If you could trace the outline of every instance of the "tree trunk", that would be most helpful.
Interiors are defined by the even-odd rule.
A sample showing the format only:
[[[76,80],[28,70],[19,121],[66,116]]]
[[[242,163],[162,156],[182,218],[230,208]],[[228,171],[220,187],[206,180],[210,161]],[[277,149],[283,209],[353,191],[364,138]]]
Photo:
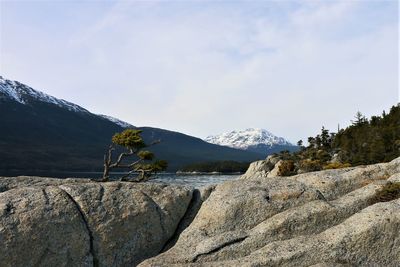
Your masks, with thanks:
[[[103,177],[102,181],[104,182],[109,180],[110,164],[109,159],[108,159],[110,156],[110,151],[109,149],[108,154],[109,156],[104,155],[104,166]]]
[[[109,166],[106,164],[104,164],[103,180],[104,182],[104,180],[108,181],[109,177]]]

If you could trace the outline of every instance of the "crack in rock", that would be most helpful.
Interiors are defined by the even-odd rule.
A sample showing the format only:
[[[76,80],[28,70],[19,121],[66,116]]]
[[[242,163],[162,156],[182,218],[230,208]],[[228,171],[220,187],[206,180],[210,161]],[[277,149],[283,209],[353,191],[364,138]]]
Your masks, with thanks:
[[[178,223],[176,228],[173,234],[165,244],[160,253],[162,253],[168,250],[176,244],[180,235],[186,228],[190,226],[203,204],[210,196],[213,191],[215,191],[216,186],[210,186],[204,190],[200,191],[199,189],[194,189],[192,192],[192,197],[186,209],[185,213]]]
[[[99,196],[100,194],[99,198],[99,202],[102,202],[103,201],[104,193],[105,190],[103,185],[100,184],[100,187]]]
[[[181,219],[180,219],[174,232],[164,245],[160,252],[161,253],[166,251],[175,245],[181,233],[190,225],[200,208],[202,204],[201,195],[200,191],[198,189],[194,189],[192,193],[192,196],[184,214]]]
[[[77,210],[81,217],[89,236],[89,242],[90,254],[92,255],[93,261],[93,265],[94,267],[98,267],[99,265],[99,261],[97,257],[97,255],[94,248],[94,241],[93,234],[91,230],[87,219],[84,212],[81,208],[81,207],[69,193],[65,190],[61,188],[60,189],[61,191],[65,193],[67,197],[75,206]]]
[[[212,254],[219,251],[224,248],[237,243],[243,242],[244,240],[248,238],[248,236],[244,236],[246,237],[242,237],[234,239],[228,242],[224,243],[217,247],[207,252],[203,253],[201,253],[195,256],[192,261],[193,263],[198,261],[201,256],[208,255]]]
[[[166,234],[165,226],[164,224],[163,213],[161,208],[157,202],[147,194],[145,192],[141,191],[140,191],[154,206],[155,204],[156,211],[159,217],[160,227],[161,227],[163,236]]]
[[[42,188],[42,192],[45,199],[45,205],[48,206],[49,206],[50,201],[49,198],[49,197],[46,191],[46,188]]]

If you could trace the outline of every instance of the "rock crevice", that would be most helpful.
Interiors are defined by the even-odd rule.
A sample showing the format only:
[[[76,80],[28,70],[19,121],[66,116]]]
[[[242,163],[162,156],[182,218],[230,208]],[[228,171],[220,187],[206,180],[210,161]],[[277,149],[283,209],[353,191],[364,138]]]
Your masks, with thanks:
[[[85,214],[82,210],[80,206],[75,200],[68,192],[61,188],[60,187],[61,190],[66,196],[74,205],[75,206],[77,211],[80,215],[82,222],[84,226],[87,231],[87,234],[89,238],[89,250],[93,260],[93,265],[94,267],[98,267],[99,263],[97,256],[97,254],[94,247],[94,240],[92,231],[87,218]],[[43,189],[43,192],[45,192],[45,189]]]
[[[209,255],[217,252],[225,248],[234,244],[235,244],[239,243],[245,240],[248,236],[243,237],[237,238],[225,243],[223,243],[209,251],[198,254],[193,258],[192,262],[197,262],[199,258],[200,258],[205,255]]]
[[[203,203],[210,195],[215,189],[215,185],[213,185],[200,189],[193,189],[192,197],[186,210],[184,215],[180,220],[173,234],[170,238],[165,244],[161,251],[161,252],[165,252],[173,246],[174,246],[180,235],[192,222],[197,214]]]

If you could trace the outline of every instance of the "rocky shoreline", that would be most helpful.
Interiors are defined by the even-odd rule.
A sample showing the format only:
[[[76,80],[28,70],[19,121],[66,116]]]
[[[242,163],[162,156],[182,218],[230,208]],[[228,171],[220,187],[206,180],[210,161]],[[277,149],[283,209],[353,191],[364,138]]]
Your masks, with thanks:
[[[278,177],[271,175],[273,168],[266,161],[253,164],[242,178],[198,190],[187,187],[150,183],[139,184],[119,182],[97,183],[84,179],[62,179],[31,177],[0,178],[0,238],[1,242],[0,259],[2,266],[259,266],[400,266],[400,199],[383,202],[376,201],[376,196],[387,184],[400,182],[400,157],[391,162],[372,165],[300,174],[289,177]]]

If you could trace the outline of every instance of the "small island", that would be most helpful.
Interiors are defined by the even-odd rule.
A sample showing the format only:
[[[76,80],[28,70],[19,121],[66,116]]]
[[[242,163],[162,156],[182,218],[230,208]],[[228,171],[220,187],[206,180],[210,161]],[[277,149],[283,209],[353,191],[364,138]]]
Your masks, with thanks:
[[[225,161],[224,161],[217,161],[213,162],[196,163],[184,166],[175,173],[180,174],[193,174],[197,175],[206,174],[240,174],[244,173],[249,168],[250,162]]]

